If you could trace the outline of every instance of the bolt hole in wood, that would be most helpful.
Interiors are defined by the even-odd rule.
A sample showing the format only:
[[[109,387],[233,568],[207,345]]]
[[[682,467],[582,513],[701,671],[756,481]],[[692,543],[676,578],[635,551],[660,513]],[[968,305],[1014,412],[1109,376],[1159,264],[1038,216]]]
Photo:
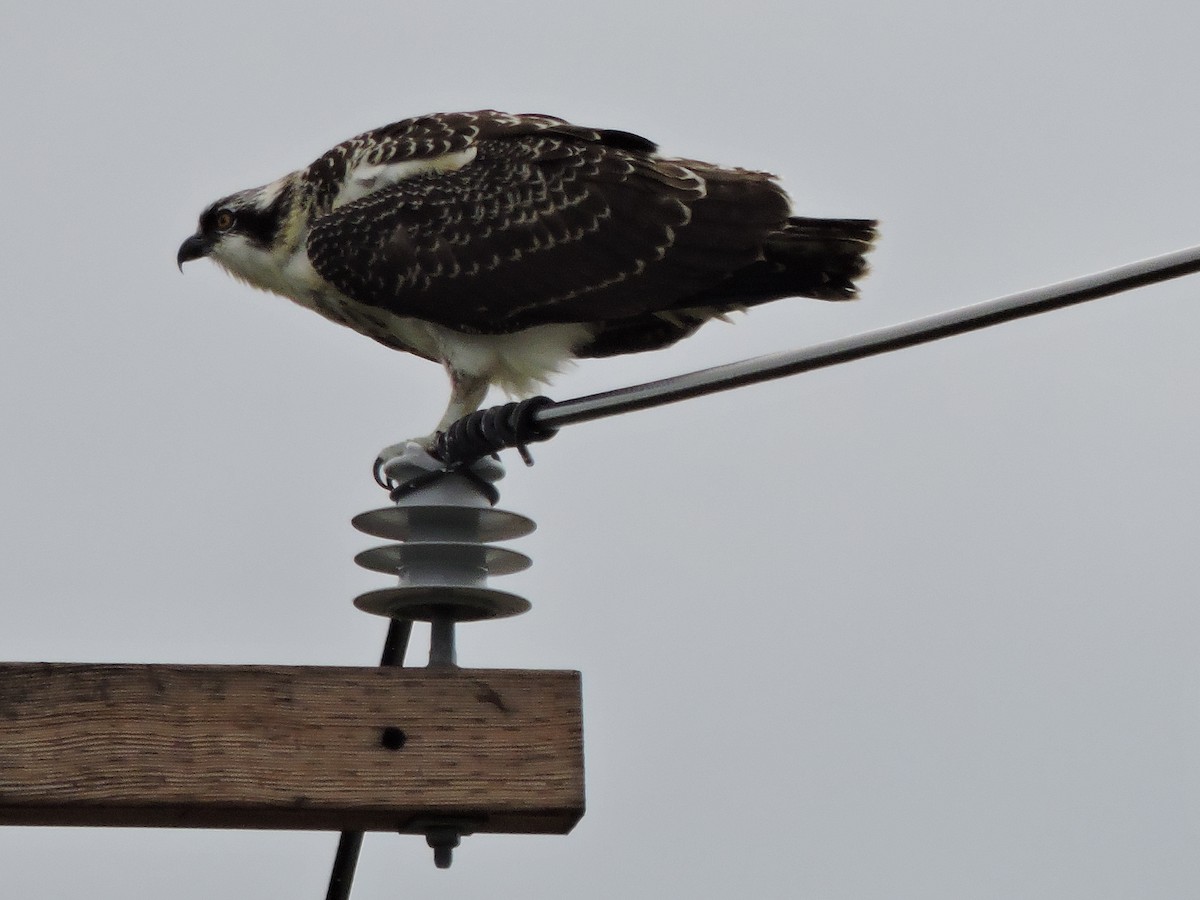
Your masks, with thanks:
[[[390,726],[382,729],[380,740],[380,745],[389,750],[395,751],[401,749],[405,744],[407,737],[404,731],[398,727]]]

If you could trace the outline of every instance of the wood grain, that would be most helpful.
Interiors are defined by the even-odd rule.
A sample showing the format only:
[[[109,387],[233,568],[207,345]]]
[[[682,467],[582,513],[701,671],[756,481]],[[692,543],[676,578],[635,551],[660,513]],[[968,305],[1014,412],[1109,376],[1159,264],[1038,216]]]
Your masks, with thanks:
[[[422,831],[426,820],[446,817],[471,821],[478,832],[567,833],[584,813],[580,678],[578,672],[505,670],[0,663],[0,824],[91,825]]]

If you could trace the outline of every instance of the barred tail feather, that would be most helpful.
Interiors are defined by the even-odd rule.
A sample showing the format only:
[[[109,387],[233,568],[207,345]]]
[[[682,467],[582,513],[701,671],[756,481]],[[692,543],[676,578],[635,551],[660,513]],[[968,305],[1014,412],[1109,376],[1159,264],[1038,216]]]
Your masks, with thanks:
[[[853,300],[857,297],[857,281],[869,271],[865,256],[871,250],[876,234],[876,222],[872,220],[850,219],[822,219],[791,217],[782,229],[767,236],[763,244],[763,258],[730,273],[723,281],[704,291],[689,296],[674,308],[714,305],[729,308],[753,306],[788,297],[802,297],[833,301]]]
[[[780,296],[771,289],[777,279],[778,288],[790,295],[833,301],[853,299],[857,296],[857,281],[868,273],[866,255],[872,248],[876,235],[876,221],[859,219],[824,219],[791,217],[783,230],[769,237],[765,244],[765,261],[773,271],[760,276],[768,293]]]

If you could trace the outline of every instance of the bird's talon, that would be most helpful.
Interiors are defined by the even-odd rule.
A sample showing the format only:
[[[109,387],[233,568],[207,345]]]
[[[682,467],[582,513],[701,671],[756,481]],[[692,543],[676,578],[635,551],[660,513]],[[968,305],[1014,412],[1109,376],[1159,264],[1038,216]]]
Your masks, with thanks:
[[[389,492],[395,487],[390,478],[384,473],[383,468],[387,461],[381,454],[374,462],[372,470],[373,477],[377,485]]]

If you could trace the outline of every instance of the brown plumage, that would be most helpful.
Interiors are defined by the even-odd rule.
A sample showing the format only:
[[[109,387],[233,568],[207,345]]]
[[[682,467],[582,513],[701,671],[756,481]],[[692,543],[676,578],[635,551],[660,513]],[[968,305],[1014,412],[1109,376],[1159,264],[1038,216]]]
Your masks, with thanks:
[[[307,167],[260,188],[240,192],[213,203],[201,217],[200,228],[180,249],[179,262],[207,254],[243,280],[278,293],[394,348],[443,362],[453,378],[454,394],[441,426],[478,405],[490,383],[525,392],[571,357],[605,356],[665,347],[726,313],[792,295],[834,301],[854,298],[876,230],[872,220],[804,218],[792,215],[791,202],[771,174],[660,156],[653,142],[626,132],[578,127],[553,117],[481,111],[416,117],[365,133],[332,148]]]

